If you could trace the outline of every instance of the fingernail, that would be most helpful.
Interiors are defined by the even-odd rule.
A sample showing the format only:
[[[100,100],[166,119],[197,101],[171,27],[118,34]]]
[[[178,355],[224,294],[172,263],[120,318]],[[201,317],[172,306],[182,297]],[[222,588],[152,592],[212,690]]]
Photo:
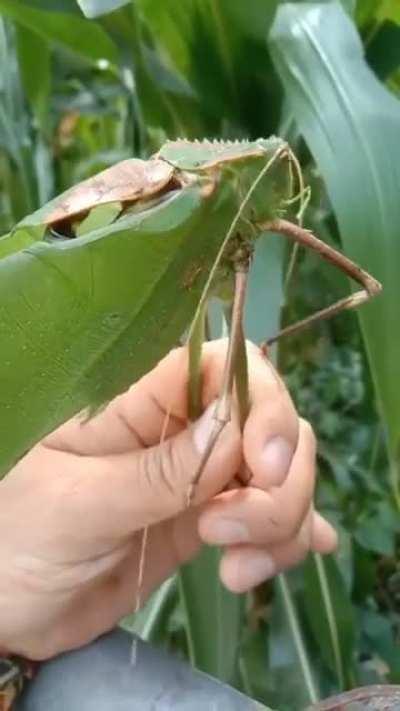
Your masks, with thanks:
[[[215,401],[209,405],[202,415],[193,426],[193,440],[196,448],[200,454],[203,454],[206,450],[212,433],[215,426],[215,421],[214,416],[216,407],[216,403]]]
[[[253,587],[270,578],[276,574],[277,570],[275,562],[269,554],[261,550],[250,552],[240,561],[240,570],[239,572],[242,583],[249,587]]]
[[[203,529],[208,542],[217,545],[225,545],[250,541],[250,533],[246,525],[242,522],[237,520],[225,518],[218,518],[214,517],[205,522]]]
[[[293,455],[293,447],[283,436],[276,436],[268,441],[264,447],[261,455],[268,481],[272,485],[278,486],[282,484],[288,472]]]

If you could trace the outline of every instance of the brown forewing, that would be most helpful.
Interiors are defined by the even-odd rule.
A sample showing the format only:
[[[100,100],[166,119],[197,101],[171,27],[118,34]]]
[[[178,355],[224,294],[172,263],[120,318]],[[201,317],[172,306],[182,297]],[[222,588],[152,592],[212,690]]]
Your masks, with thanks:
[[[141,199],[149,198],[163,191],[173,179],[175,169],[167,162],[155,159],[147,161],[136,159],[128,159],[117,164],[80,183],[64,193],[59,202],[44,219],[45,225],[53,225],[60,222],[70,221],[88,213],[93,208],[103,204],[115,202],[131,203]]]

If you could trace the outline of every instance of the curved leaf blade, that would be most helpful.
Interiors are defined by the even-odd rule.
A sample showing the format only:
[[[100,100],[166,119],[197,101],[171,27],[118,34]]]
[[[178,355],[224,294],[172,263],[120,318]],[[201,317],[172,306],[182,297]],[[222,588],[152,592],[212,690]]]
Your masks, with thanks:
[[[400,203],[398,192],[400,181],[400,103],[378,81],[365,62],[361,43],[353,24],[338,2],[325,3],[285,4],[279,9],[270,37],[270,43],[276,67],[282,79],[295,119],[323,175],[338,222],[346,253],[368,270],[383,283],[383,294],[361,310],[359,314],[379,403],[388,427],[390,454],[397,465],[400,449],[400,338],[398,334],[398,304],[400,300],[400,283],[398,272],[400,261],[400,243],[398,232],[400,221]],[[393,481],[396,491],[399,482]]]
[[[306,591],[304,602],[310,626],[314,633],[315,641],[318,646],[322,658],[336,676],[338,688],[343,691],[351,686],[354,681],[354,675],[352,674],[354,645],[355,641],[353,611],[344,583],[333,557],[323,559],[318,553],[309,557],[304,567]]]
[[[29,30],[37,34],[45,41],[54,42],[63,46],[86,59],[93,61],[105,59],[114,64],[118,63],[118,52],[117,48],[107,33],[97,24],[78,16],[69,13],[46,11],[29,6],[19,0],[0,0],[0,12]]]
[[[82,11],[87,18],[93,18],[110,13],[130,3],[131,0],[77,0],[77,2]]]
[[[229,190],[216,191],[212,197],[205,198],[197,186],[185,189],[153,208],[129,215],[112,224],[78,238],[57,243],[35,242],[21,251],[0,260],[0,325],[2,360],[0,376],[0,474],[4,474],[23,452],[47,433],[76,413],[89,406],[94,409],[124,390],[151,367],[176,344],[192,318],[214,259],[235,211],[236,203]],[[5,243],[10,243],[14,237],[5,237]]]
[[[43,10],[55,12],[72,13],[78,14],[79,11],[76,5],[76,0],[16,0],[19,2],[39,10]]]
[[[253,261],[250,273],[245,305],[245,331],[246,337],[255,342],[260,343],[278,332],[280,325],[280,311],[283,298],[283,279],[284,243],[280,235],[269,234],[259,238],[256,244]],[[271,349],[273,354],[275,349]]]
[[[298,612],[298,607],[292,589],[290,575],[280,574],[277,578],[275,586],[275,597],[271,616],[270,631],[268,640],[269,650],[269,670],[273,678],[277,691],[277,700],[288,704],[295,697],[300,708],[307,704],[316,703],[320,697],[318,685],[315,678],[315,674],[303,634]],[[280,688],[283,683],[284,689]]]
[[[203,671],[232,684],[238,684],[238,661],[242,634],[245,597],[228,591],[219,579],[219,566],[221,555],[217,548],[204,546],[199,556],[181,569],[179,576],[180,597],[186,617],[186,625],[189,653],[192,664]]]

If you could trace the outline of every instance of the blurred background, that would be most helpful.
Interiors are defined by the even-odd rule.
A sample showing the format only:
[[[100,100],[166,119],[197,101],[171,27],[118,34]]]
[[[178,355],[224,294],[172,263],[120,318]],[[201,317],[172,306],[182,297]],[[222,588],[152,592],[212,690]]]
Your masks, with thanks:
[[[304,224],[333,246],[340,249],[383,282],[384,294],[357,314],[348,312],[285,341],[273,354],[301,413],[313,423],[319,442],[318,506],[340,533],[340,550],[328,559],[312,556],[298,569],[262,587],[246,598],[236,598],[222,589],[217,578],[218,553],[208,550],[176,579],[167,581],[136,618],[123,624],[191,659],[198,667],[233,684],[252,697],[281,710],[297,710],[332,693],[366,683],[400,682],[399,444],[400,440],[400,238],[400,3],[396,0],[352,0],[290,3],[271,0],[0,0],[0,233],[6,232],[21,218],[69,186],[127,157],[152,155],[166,138],[257,138],[277,134],[288,140],[299,158],[312,194]],[[246,310],[246,333],[259,342],[284,323],[295,321],[345,295],[350,287],[347,278],[309,253],[299,252],[289,284],[285,279],[290,255],[286,243],[274,236],[259,240]]]

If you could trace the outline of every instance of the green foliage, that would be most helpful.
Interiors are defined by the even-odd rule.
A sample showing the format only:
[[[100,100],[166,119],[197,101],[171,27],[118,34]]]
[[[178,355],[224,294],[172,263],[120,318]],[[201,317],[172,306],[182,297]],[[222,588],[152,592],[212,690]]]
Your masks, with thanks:
[[[376,79],[365,64],[360,43],[354,27],[339,6],[331,4],[326,7],[318,5],[307,7],[290,5],[281,8],[271,33],[271,43],[278,71],[285,86],[290,107],[324,178],[341,233],[346,253],[384,282],[384,291],[381,297],[359,312],[371,368],[388,433],[393,466],[394,488],[398,486],[398,453],[400,449],[400,393],[393,383],[400,381],[400,340],[393,337],[398,319],[397,306],[400,300],[400,283],[398,279],[398,266],[400,262],[400,246],[397,227],[400,222],[400,203],[398,198],[400,151],[398,136],[400,117],[400,103]],[[343,111],[327,111],[325,107],[334,106],[338,98]],[[330,31],[326,36],[325,23],[329,23]]]
[[[244,621],[244,600],[242,596],[235,595],[224,588],[220,583],[217,574],[220,557],[219,551],[215,548],[205,547],[194,564],[190,564],[184,567],[180,575],[180,590],[184,613],[190,659],[196,667],[234,685],[240,685],[240,676],[238,664],[238,641],[241,637],[241,631]],[[201,598],[201,604],[197,604]]]
[[[91,18],[103,15],[118,9],[123,6],[128,4],[131,0],[77,0],[79,5],[86,17]]]
[[[273,687],[272,694],[273,704],[279,704],[279,709],[287,709],[292,708],[295,698],[297,704],[301,704],[300,709],[319,700],[320,696],[315,676],[315,668],[303,632],[299,613],[300,609],[296,603],[296,578],[292,575],[280,575],[276,583],[268,638],[269,668]]]
[[[384,681],[400,682],[399,514],[395,496],[399,450],[399,341],[396,316],[398,300],[398,145],[400,70],[398,2],[367,0],[343,3],[347,16],[338,2],[308,2],[183,0],[179,3],[139,0],[131,3],[64,0],[0,0],[0,167],[0,227],[5,233],[18,220],[70,185],[128,156],[147,156],[158,148],[166,136],[255,138],[275,133],[291,141],[313,190],[307,222],[325,241],[338,245],[384,282],[384,292],[380,299],[360,311],[361,332],[355,315],[347,314],[284,343],[277,356],[301,413],[312,421],[318,435],[320,473],[316,504],[339,527],[341,546],[333,560],[312,559],[296,571],[241,601],[220,592],[216,579],[217,560],[208,559],[190,567],[184,609],[176,584],[165,589],[140,617],[143,633],[193,657],[203,669],[230,680],[267,705],[294,711],[347,686]],[[274,237],[259,241],[246,311],[246,325],[252,338],[260,339],[276,330],[283,293],[286,297],[283,320],[294,320],[346,293],[347,281],[312,256],[300,254],[292,281],[285,289],[282,281],[288,258],[286,247]],[[208,637],[199,623],[211,614],[221,619]],[[15,296],[1,281],[2,309]],[[159,356],[142,351],[142,370]],[[2,356],[11,347],[12,339],[2,333]],[[29,358],[21,354],[21,361],[29,374]],[[160,349],[169,348],[169,334]]]
[[[343,579],[334,560],[329,558],[325,560],[316,553],[307,562],[305,566],[305,585],[306,593],[304,597],[305,610],[314,639],[320,646],[322,658],[327,667],[335,676],[341,689],[350,688],[354,680],[353,661],[355,642],[354,617]]]
[[[45,41],[49,41],[65,47],[86,59],[92,61],[100,60],[117,61],[117,50],[111,39],[97,24],[89,22],[78,16],[66,14],[59,12],[43,11],[32,7],[21,0],[0,0],[0,12],[12,19],[40,37]]]
[[[3,475],[13,461],[44,434],[86,406],[97,407],[151,368],[177,341],[193,314],[207,275],[205,269],[191,290],[185,290],[182,278],[192,263],[212,263],[219,242],[211,243],[204,226],[216,210],[208,201],[201,202],[198,191],[189,190],[143,215],[135,214],[83,237],[76,243],[72,240],[62,244],[38,242],[25,251],[0,261],[1,279],[1,324],[4,341],[2,376],[2,404],[1,437],[8,445],[2,448],[0,465]],[[220,204],[217,213],[222,221],[213,233],[222,237],[228,221]],[[21,347],[18,378],[12,376],[14,365],[13,355]],[[36,413],[33,419],[26,403],[34,400]],[[138,268],[137,278],[132,279],[132,263]],[[53,294],[49,304],[47,289]],[[163,308],[155,308],[162,300]],[[17,321],[22,328],[13,328]]]

